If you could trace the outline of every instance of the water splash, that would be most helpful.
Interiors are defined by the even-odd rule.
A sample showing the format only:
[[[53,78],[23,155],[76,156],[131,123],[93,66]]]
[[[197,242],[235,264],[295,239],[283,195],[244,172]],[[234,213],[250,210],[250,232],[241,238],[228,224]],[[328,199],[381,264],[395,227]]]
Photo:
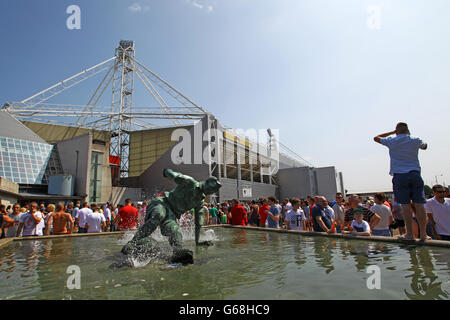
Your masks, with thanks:
[[[186,226],[180,227],[180,232],[181,230],[183,242],[190,241],[195,241],[195,227],[193,223]],[[200,233],[200,241],[219,241],[220,239],[216,235],[213,229],[202,229]],[[133,238],[136,231],[126,231],[118,241],[117,243],[120,245],[124,245],[129,242]],[[152,233],[151,237],[158,242],[167,242],[169,237],[162,235],[159,227]]]

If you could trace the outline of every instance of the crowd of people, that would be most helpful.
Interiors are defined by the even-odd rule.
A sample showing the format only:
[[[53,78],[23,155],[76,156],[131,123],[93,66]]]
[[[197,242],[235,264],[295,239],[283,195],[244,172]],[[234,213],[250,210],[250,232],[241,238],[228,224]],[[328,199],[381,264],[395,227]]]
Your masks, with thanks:
[[[76,201],[76,203],[70,202],[67,204],[60,202],[56,204],[49,204],[33,202],[22,205],[18,203],[11,206],[0,205],[0,218],[1,238],[68,234],[75,233],[92,233],[117,231],[135,229],[144,219],[147,202],[138,202],[136,208],[130,199],[125,199],[125,205],[115,206],[109,203],[100,204]]]
[[[209,214],[206,220],[206,224],[225,224],[309,231],[316,232],[339,233],[368,236],[379,236],[392,237],[396,235],[404,235],[406,231],[402,205],[397,202],[395,197],[392,201],[382,193],[376,193],[374,197],[363,198],[357,195],[352,195],[345,199],[342,193],[337,193],[335,200],[331,203],[323,196],[309,196],[305,199],[294,198],[290,199],[286,198],[282,203],[273,196],[256,201],[244,202],[234,199],[230,202],[226,201],[217,205],[207,204]],[[434,197],[428,199],[425,208],[427,215],[426,233],[433,239],[442,240],[450,240],[450,207],[449,188],[436,184],[432,189]],[[411,202],[413,222],[412,232],[415,238],[419,238],[420,232],[420,225],[417,219],[415,204]],[[184,220],[189,220],[190,213],[186,213]]]
[[[273,196],[250,201],[242,201],[235,199],[216,204],[205,203],[205,225],[225,224],[317,232],[352,234],[353,235],[392,237],[396,235],[404,235],[406,231],[402,207],[394,197],[392,201],[381,192],[365,199],[357,195],[350,195],[346,200],[342,193],[338,193],[331,204],[324,196],[309,196],[305,199],[296,198],[286,199],[281,202]],[[56,235],[75,233],[91,233],[135,230],[144,223],[148,201],[134,203],[128,198],[123,205],[115,206],[109,203],[101,204],[83,202],[48,204],[32,202],[22,206],[17,203],[11,206],[0,205],[0,214],[1,238],[10,237]],[[425,207],[427,218],[426,232],[432,239],[443,240],[450,240],[450,201],[448,188],[440,185],[435,185],[432,189],[434,197],[427,200]],[[195,213],[191,210],[182,214],[178,222],[181,228],[192,227]],[[413,221],[412,225],[414,237],[418,238],[420,234],[420,225],[415,214],[415,205],[411,203]]]

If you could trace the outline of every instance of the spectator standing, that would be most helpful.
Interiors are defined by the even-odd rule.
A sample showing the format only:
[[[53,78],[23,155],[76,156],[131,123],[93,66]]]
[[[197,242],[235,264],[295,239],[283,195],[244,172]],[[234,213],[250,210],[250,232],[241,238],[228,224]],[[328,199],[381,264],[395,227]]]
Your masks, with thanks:
[[[232,219],[231,224],[234,225],[240,225],[245,226],[246,224],[246,214],[245,210],[240,204],[240,203],[238,199],[233,199],[232,201],[231,218]]]
[[[333,210],[335,214],[336,226],[337,232],[340,233],[344,225],[345,212],[344,203],[344,198],[342,193],[337,193],[336,195],[336,199],[335,203],[332,207]]]
[[[394,197],[394,201],[392,205],[392,211],[394,219],[394,223],[389,227],[392,229],[397,229],[398,227],[400,235],[402,235],[406,233],[405,226],[405,224],[402,213],[402,208],[401,204],[398,203]]]
[[[46,207],[44,203],[41,203],[39,209],[40,213],[41,212],[44,216],[46,212]]]
[[[218,224],[218,215],[219,211],[218,210],[214,204],[212,204],[210,209],[209,210],[211,222],[212,225]]]
[[[106,220],[104,214],[100,213],[100,211],[97,205],[98,204],[91,204],[92,213],[90,213],[87,217],[85,227],[87,229],[87,233],[100,233],[106,226]]]
[[[103,214],[105,218],[105,226],[103,231],[105,232],[109,230],[111,225],[112,217],[111,208],[109,204],[106,204],[104,207]]]
[[[69,202],[69,203],[65,212],[69,213],[72,217],[72,213],[74,209],[74,204],[73,202]]]
[[[78,211],[80,210],[80,201],[76,201],[75,205],[71,213],[72,218],[75,220],[75,219],[78,215]]]
[[[259,207],[260,225],[261,227],[265,227],[268,214],[267,212],[268,212],[270,208],[269,208],[267,199],[263,198],[265,199],[262,199],[262,204],[260,208]]]
[[[55,205],[53,204],[49,204],[47,207],[47,212],[44,217],[44,221],[45,225],[44,229],[44,233],[47,235],[51,233],[52,229],[53,226],[51,220],[49,223],[49,220],[52,214],[54,213],[55,209]],[[64,211],[64,207],[63,205],[63,209]]]
[[[56,211],[50,216],[49,215],[48,224],[53,224],[53,229],[52,234],[55,235],[68,234],[72,233],[72,230],[74,223],[72,216],[67,212],[64,211],[64,202],[59,202],[56,207]],[[50,228],[47,228],[45,234],[48,235],[50,234]]]
[[[90,208],[88,203],[86,202],[83,203],[83,208],[78,211],[78,214],[75,221],[77,222],[75,223],[79,226],[78,231],[78,233],[87,233],[87,229],[85,226],[87,220],[87,216],[90,214],[92,214],[92,210]]]
[[[279,221],[281,216],[281,212],[280,207],[276,202],[277,201],[275,197],[274,196],[270,196],[269,198],[268,196],[268,202],[270,207],[269,210],[266,210],[267,216],[267,227],[270,228],[279,228]]]
[[[300,207],[301,203],[301,200],[297,198],[293,198],[291,203],[292,207],[289,211],[286,212],[285,221],[287,230],[305,230],[306,228],[306,218],[303,211]]]
[[[328,201],[325,196],[324,198],[323,196],[319,198],[323,201],[324,209],[324,210],[331,222],[334,223],[335,221],[335,215],[334,211],[329,205]]]
[[[361,209],[363,212],[363,219],[368,222],[371,230],[372,230],[375,225],[381,220],[381,217],[377,214],[368,209],[367,209],[363,207],[359,204],[359,199],[358,195],[351,195],[348,200],[349,206],[350,208],[345,212],[344,223],[346,226],[350,226],[354,218],[353,214],[355,209]]]
[[[250,215],[249,224],[252,226],[257,226],[259,227],[260,220],[259,215],[259,207],[254,200],[251,201],[250,210]]]
[[[310,215],[310,209],[307,201],[306,200],[302,200],[301,203],[301,207],[305,215],[306,219],[308,219]]]
[[[427,144],[420,139],[411,137],[410,132],[406,123],[401,122],[396,125],[396,130],[373,137],[375,141],[389,148],[390,160],[390,173],[393,177],[393,190],[398,202],[402,205],[403,216],[406,224],[406,233],[403,239],[414,239],[412,225],[413,221],[411,211],[411,200],[416,210],[416,215],[419,226],[421,240],[431,239],[426,233],[426,217],[424,205],[426,203],[424,191],[424,183],[421,174],[421,169],[418,157],[418,150],[427,150]],[[388,137],[395,133],[397,137]]]
[[[12,237],[16,237],[17,233],[17,231],[20,221],[20,217],[24,215],[25,214],[21,212],[21,208],[19,203],[17,203],[13,205],[13,211],[9,216],[10,218],[14,220],[14,222],[9,224],[8,227],[6,234],[6,237],[10,238]]]
[[[0,239],[3,238],[5,238],[7,233],[5,229],[9,226],[14,224],[14,219],[10,218],[6,210],[6,206],[2,204],[0,206],[0,231],[1,231],[0,235]]]
[[[426,211],[428,215],[431,222],[433,235],[439,240],[443,240],[450,241],[450,198],[446,197],[447,191],[442,185],[435,185],[432,189],[434,197],[428,200],[426,206]]]
[[[116,223],[115,223],[118,212],[118,211],[117,207],[110,204],[111,214],[111,218],[110,231],[113,232],[116,230]]]
[[[371,207],[371,211],[379,215],[381,219],[372,229],[372,234],[375,236],[383,236],[390,237],[392,236],[389,227],[394,221],[393,216],[391,210],[389,206],[385,205],[385,195],[382,193],[376,193],[374,199],[376,204]]]
[[[18,238],[22,232],[22,237],[31,236],[38,236],[42,235],[42,229],[38,228],[39,224],[43,221],[43,214],[38,210],[38,206],[36,202],[32,202],[30,205],[30,211],[20,217],[19,224],[16,235]]]
[[[313,226],[313,230],[316,232],[325,232],[329,233],[332,231],[331,226],[332,228],[332,223],[331,218],[327,213],[325,210],[327,207],[328,203],[326,202],[324,197],[319,197],[318,199],[318,203],[312,208],[311,213],[312,220]]]
[[[227,219],[228,220],[227,214],[226,213],[222,211],[221,214],[222,214],[221,217],[221,224],[226,224],[228,223]]]
[[[307,198],[307,202],[309,206],[309,217],[308,217],[306,225],[307,225],[307,230],[312,231],[313,231],[313,225],[312,210],[316,205],[316,201],[313,197],[309,196]]]
[[[115,223],[118,228],[118,230],[127,230],[135,228],[137,224],[138,216],[138,210],[133,205],[132,207],[132,202],[130,199],[126,199],[125,202],[125,206],[120,209],[116,218],[115,219]]]

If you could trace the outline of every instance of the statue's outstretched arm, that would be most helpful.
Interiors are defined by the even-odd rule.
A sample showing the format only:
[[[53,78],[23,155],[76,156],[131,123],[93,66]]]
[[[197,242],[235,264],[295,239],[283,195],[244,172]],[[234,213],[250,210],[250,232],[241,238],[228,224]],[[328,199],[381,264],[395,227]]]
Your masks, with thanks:
[[[176,184],[181,185],[190,185],[194,186],[197,181],[191,177],[186,175],[184,175],[178,172],[174,172],[173,170],[169,169],[164,169],[163,172],[163,176],[169,179],[174,181]]]
[[[204,218],[206,213],[208,209],[206,208],[203,205],[195,209],[194,215],[195,221],[195,242],[198,247],[200,245],[207,246],[213,245],[212,241],[205,241],[201,242],[199,241],[201,228],[204,222]]]

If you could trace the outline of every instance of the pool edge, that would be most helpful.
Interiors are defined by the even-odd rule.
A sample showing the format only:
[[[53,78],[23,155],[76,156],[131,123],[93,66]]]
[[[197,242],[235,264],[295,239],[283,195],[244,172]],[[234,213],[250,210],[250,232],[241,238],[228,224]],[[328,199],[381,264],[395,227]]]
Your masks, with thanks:
[[[208,225],[201,228],[217,228],[215,227],[225,228],[243,229],[272,232],[298,234],[304,236],[318,236],[351,240],[359,240],[381,242],[386,242],[407,245],[432,246],[437,247],[450,248],[450,241],[434,240],[428,240],[424,241],[416,240],[402,240],[390,237],[374,236],[354,236],[346,234],[331,234],[319,232],[302,231],[294,230],[278,229],[258,227],[248,226],[218,225]],[[83,237],[106,236],[126,233],[128,231],[117,231],[113,232],[87,233],[78,234],[78,233],[62,235],[54,235],[34,237],[20,237],[0,239],[0,249],[7,246],[15,241],[42,240],[53,239],[79,237]]]
[[[414,240],[401,240],[396,238],[380,236],[354,236],[347,234],[330,234],[322,232],[301,231],[295,230],[278,229],[258,227],[246,226],[220,225],[211,225],[207,226],[202,227],[220,227],[242,229],[283,233],[287,233],[298,234],[305,236],[318,236],[334,238],[340,238],[350,240],[362,240],[366,241],[387,242],[406,245],[411,245],[430,246],[439,247],[450,248],[450,241],[436,240],[431,240],[421,241],[416,239]]]

